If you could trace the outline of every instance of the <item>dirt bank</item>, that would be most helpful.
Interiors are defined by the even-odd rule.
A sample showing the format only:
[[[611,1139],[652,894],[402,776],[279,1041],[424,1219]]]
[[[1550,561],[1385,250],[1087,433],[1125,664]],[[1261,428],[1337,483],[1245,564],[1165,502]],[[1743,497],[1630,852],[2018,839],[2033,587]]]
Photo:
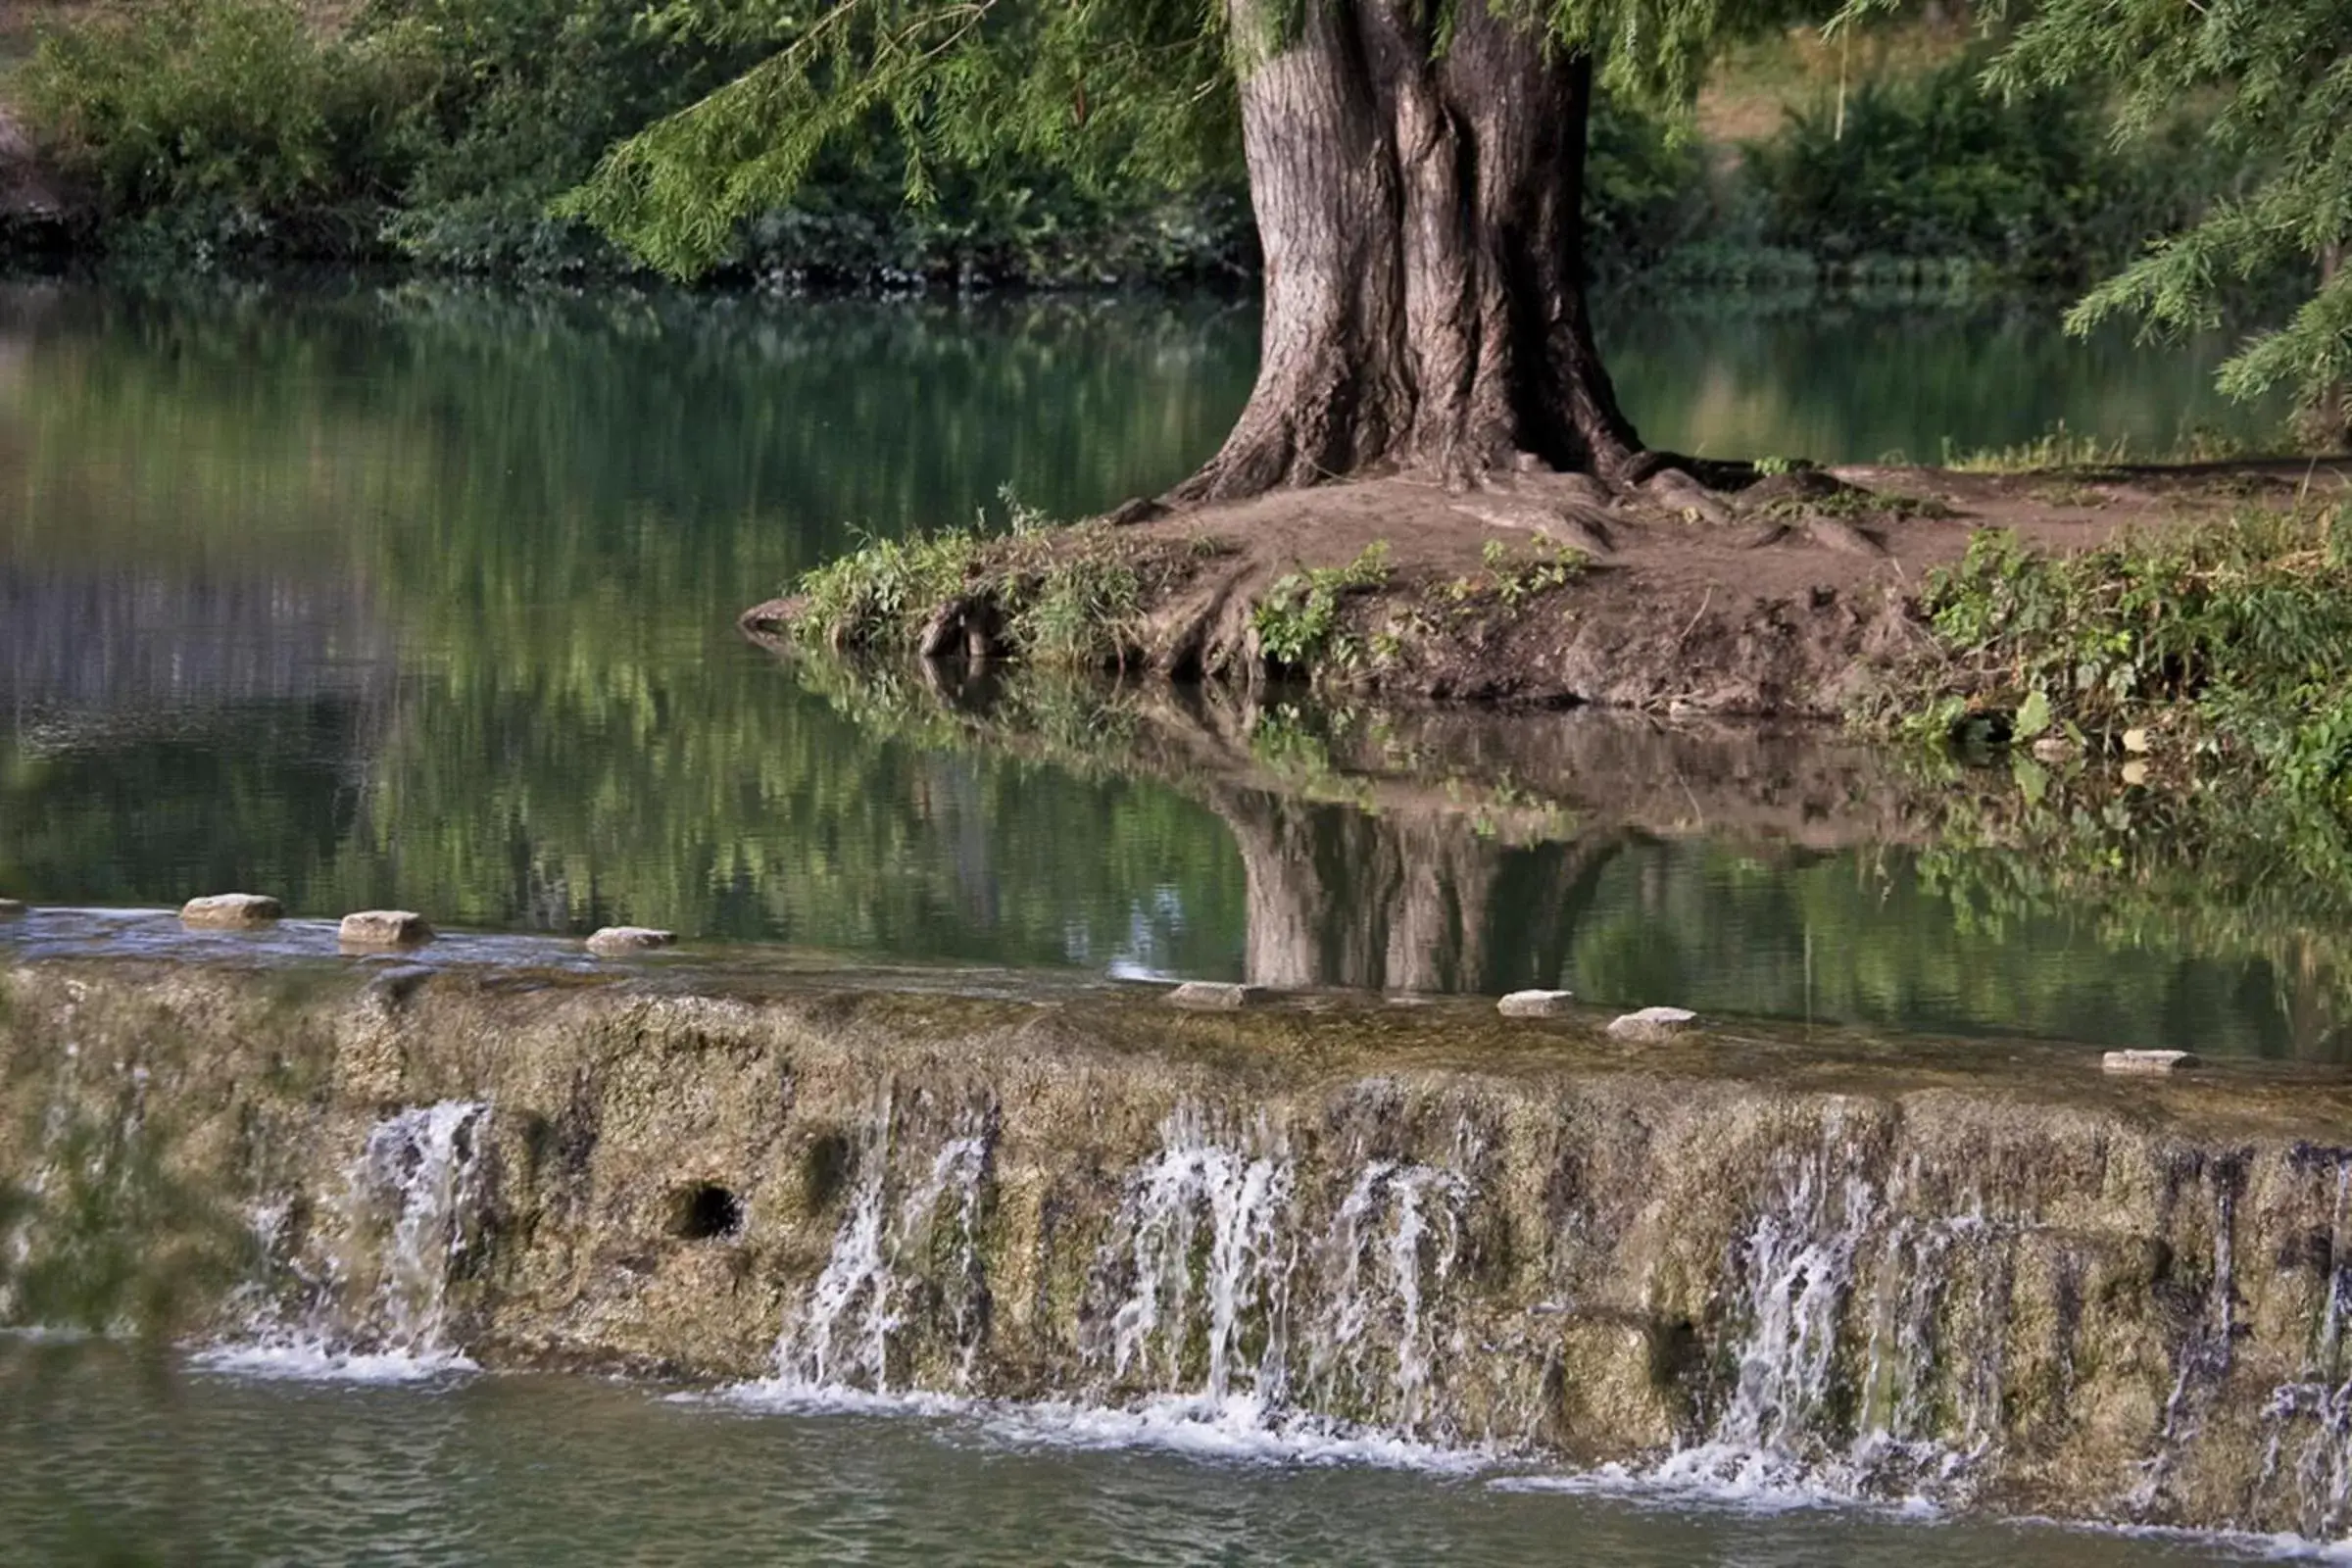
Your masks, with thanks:
[[[1768,476],[1738,492],[1687,491],[1681,507],[1613,498],[1578,475],[1513,475],[1467,494],[1403,479],[1376,479],[1173,513],[1141,504],[1060,534],[976,544],[903,623],[827,628],[833,643],[893,644],[946,660],[1018,658],[1037,597],[1093,571],[1117,580],[1087,598],[1103,619],[1102,659],[1182,678],[1208,675],[1250,685],[1286,667],[1327,684],[1396,697],[1548,706],[1594,705],[1739,715],[1837,717],[1920,633],[1914,602],[1924,574],[1958,558],[1980,529],[2007,529],[2050,552],[2088,549],[2131,527],[2158,527],[2344,489],[2352,464],[2302,461],[1991,475],[1918,468],[1849,467]],[[742,619],[754,637],[780,642],[812,606],[798,597],[755,606]]]

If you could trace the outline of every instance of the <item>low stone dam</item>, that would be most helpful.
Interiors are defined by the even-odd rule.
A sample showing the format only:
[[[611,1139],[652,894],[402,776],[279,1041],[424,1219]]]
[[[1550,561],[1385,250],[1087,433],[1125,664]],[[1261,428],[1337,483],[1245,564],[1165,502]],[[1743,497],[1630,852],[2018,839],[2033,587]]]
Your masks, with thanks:
[[[1609,1038],[1602,1016],[1499,1019],[1491,1004],[1301,995],[1231,1013],[1181,1013],[1148,986],[994,998],[848,978],[780,977],[741,987],[681,973],[19,957],[0,967],[0,1174],[18,1195],[0,1213],[0,1320],[36,1321],[72,1281],[127,1281],[123,1299],[186,1298],[177,1333],[221,1357],[292,1353],[491,1367],[572,1366],[780,1391],[1037,1401],[1494,1455],[1696,1487],[1766,1488],[2088,1519],[2340,1537],[2352,1506],[2352,1088],[2335,1069],[2232,1063],[2175,1080],[2108,1080],[2090,1051],[1725,1025],[1646,1044]]]

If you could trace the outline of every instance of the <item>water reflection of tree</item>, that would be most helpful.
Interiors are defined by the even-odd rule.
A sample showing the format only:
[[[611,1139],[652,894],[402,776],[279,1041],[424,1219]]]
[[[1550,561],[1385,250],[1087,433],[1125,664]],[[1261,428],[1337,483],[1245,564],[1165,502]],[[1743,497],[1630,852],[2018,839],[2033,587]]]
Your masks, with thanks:
[[[1569,840],[1515,847],[1481,833],[1465,813],[1372,814],[1350,806],[1313,802],[1256,789],[1213,788],[1210,803],[1236,837],[1249,882],[1246,973],[1250,982],[1276,987],[1338,986],[1406,992],[1493,993],[1556,983],[1600,871],[1626,840],[1623,832],[1600,830]]]

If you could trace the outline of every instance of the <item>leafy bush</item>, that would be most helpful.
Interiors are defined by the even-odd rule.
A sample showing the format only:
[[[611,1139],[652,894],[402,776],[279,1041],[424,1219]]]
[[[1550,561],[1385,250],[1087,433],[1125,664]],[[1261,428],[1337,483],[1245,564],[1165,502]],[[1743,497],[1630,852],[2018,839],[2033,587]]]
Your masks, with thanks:
[[[418,160],[417,126],[408,112],[423,67],[395,37],[343,42],[320,37],[287,0],[162,0],[134,11],[108,13],[44,35],[19,80],[26,110],[63,168],[88,182],[113,216],[139,216],[172,208],[241,216],[249,227],[329,208],[381,204],[396,196]]]
[[[1599,94],[1590,120],[1585,172],[1585,220],[1590,266],[1603,275],[1645,268],[1687,241],[1705,223],[1708,216],[1700,150],[1664,118]]]
[[[2130,161],[2111,149],[2100,101],[2093,95],[2049,93],[2004,100],[1982,86],[1982,59],[1969,55],[1914,79],[1863,82],[1847,99],[1841,126],[1831,105],[1793,114],[1778,138],[1746,146],[1746,169],[1766,199],[1765,243],[1806,251],[1837,268],[1887,257],[1975,260],[2019,276],[2076,279],[2124,258],[2148,234],[2202,203],[2222,178],[2186,129]]]
[[[2072,557],[2041,554],[2001,530],[1980,534],[1957,565],[1933,574],[1922,598],[1937,646],[1923,663],[1922,687],[1902,696],[1900,726],[1935,738],[1956,733],[2027,740],[2049,734],[2075,740],[2117,739],[2181,777],[2226,769],[2352,808],[2352,675],[2341,655],[2352,642],[2352,518],[2332,507],[2286,515],[2257,512],[2220,522],[2121,538]]]
[[[1341,602],[1348,595],[1369,591],[1386,584],[1391,574],[1390,550],[1385,541],[1374,541],[1349,565],[1294,571],[1276,579],[1252,610],[1251,619],[1262,657],[1273,667],[1311,674],[1322,664],[1351,665],[1360,652],[1343,625]]]

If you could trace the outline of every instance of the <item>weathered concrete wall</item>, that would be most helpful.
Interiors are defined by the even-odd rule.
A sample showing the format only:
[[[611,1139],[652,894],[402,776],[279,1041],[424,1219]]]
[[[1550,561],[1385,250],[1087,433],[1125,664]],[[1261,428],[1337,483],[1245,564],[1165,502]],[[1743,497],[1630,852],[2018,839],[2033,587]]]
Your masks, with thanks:
[[[516,974],[378,980],[91,961],[2,970],[0,1174],[36,1187],[78,1116],[152,1142],[176,1180],[267,1219],[272,1258],[219,1321],[381,1338],[400,1270],[432,1261],[435,1334],[489,1364],[577,1364],[1116,1402],[1168,1393],[1248,1400],[1268,1421],[1333,1418],[1438,1442],[1483,1442],[1707,1475],[1744,1464],[1870,1494],[1926,1491],[2022,1510],[2328,1534],[2342,1530],[2351,1455],[2344,1336],[2352,1087],[2312,1070],[2236,1067],[2185,1082],[2106,1082],[2081,1052],[1705,1032],[1648,1047],[1606,1040],[1592,1019],[1503,1024],[1476,1004],[1310,1006],[1195,1017],[1139,998],[1021,1002],[833,991],[730,999]],[[380,1131],[405,1110],[455,1101],[486,1104],[446,1240],[394,1256],[395,1214],[357,1200],[363,1152],[406,1182],[418,1155]]]

